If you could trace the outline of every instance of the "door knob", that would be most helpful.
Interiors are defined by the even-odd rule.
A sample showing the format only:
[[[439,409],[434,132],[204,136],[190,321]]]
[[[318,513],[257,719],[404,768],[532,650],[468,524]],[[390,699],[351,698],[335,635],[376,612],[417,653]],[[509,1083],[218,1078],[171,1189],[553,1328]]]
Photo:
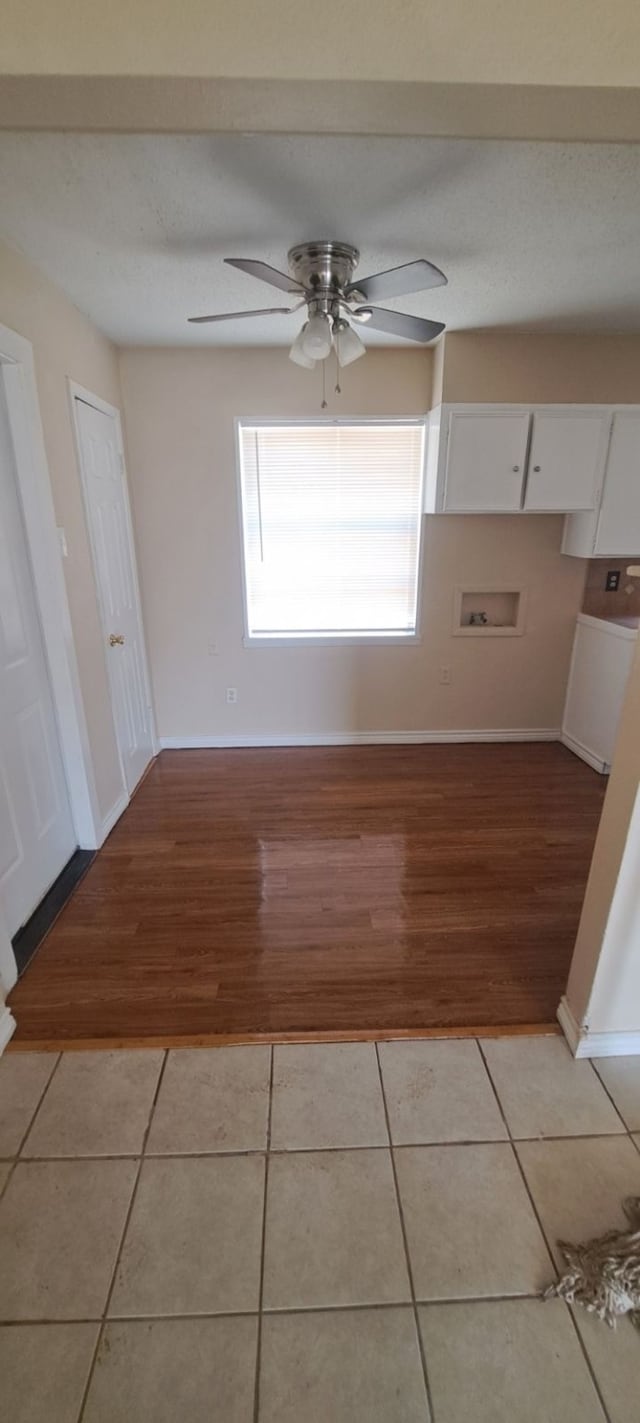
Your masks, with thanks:
[[[109,643],[111,647],[118,645],[124,645],[125,639],[124,635],[120,634],[116,634],[112,633],[109,637]]]
[[[539,465],[534,465],[533,468],[534,472],[536,472],[536,473],[541,471],[541,466]]]
[[[520,468],[520,466],[518,465],[514,465],[513,468],[513,472],[515,473],[519,472]]]

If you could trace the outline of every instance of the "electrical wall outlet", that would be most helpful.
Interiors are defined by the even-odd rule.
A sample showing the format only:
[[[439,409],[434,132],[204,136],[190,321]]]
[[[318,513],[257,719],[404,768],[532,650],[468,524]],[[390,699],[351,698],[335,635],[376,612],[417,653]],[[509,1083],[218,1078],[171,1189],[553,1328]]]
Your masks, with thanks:
[[[230,705],[236,705],[238,698],[237,688],[233,687],[226,687],[226,703]]]
[[[450,666],[445,665],[440,667],[439,678],[440,684],[445,685],[450,685],[452,679]]]
[[[620,570],[609,570],[606,575],[605,588],[606,591],[618,591],[620,579]]]

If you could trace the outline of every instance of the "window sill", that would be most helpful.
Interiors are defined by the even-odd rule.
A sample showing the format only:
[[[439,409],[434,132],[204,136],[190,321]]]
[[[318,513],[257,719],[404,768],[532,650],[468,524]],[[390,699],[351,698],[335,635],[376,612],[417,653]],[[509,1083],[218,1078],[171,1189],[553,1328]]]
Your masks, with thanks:
[[[301,647],[312,648],[316,647],[391,646],[402,646],[420,644],[421,638],[417,632],[405,635],[399,634],[374,634],[370,636],[363,635],[335,636],[247,636],[242,637],[244,648],[293,647]]]

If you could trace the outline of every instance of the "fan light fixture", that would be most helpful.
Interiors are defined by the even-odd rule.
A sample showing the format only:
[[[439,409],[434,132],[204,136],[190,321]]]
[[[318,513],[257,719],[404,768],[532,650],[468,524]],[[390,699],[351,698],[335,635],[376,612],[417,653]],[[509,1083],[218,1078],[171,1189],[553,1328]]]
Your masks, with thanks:
[[[289,356],[293,362],[307,369],[313,369],[318,360],[325,360],[334,348],[339,367],[345,367],[366,354],[366,348],[355,331],[344,318],[336,318],[332,323],[331,318],[320,315],[311,317],[309,321],[304,324],[290,349]]]
[[[352,279],[359,260],[359,251],[352,244],[327,240],[301,243],[289,250],[288,257],[289,272],[285,273],[260,260],[241,258],[224,258],[226,264],[261,280],[298,299],[295,305],[248,310],[188,318],[193,323],[207,323],[264,316],[287,315],[306,306],[309,315],[289,351],[291,361],[307,369],[313,369],[317,361],[326,361],[334,347],[340,367],[346,366],[366,353],[366,349],[350,322],[368,323],[370,328],[392,337],[428,344],[445,330],[442,323],[380,307],[370,303],[446,285],[447,279],[438,267],[422,258],[356,281]]]

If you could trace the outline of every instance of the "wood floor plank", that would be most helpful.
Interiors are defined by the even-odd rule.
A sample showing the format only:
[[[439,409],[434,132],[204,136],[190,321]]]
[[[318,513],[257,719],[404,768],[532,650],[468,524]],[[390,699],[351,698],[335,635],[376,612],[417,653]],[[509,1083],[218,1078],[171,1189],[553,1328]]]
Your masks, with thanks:
[[[187,1040],[251,1040],[264,1036],[375,1035],[552,1023],[566,979],[606,782],[558,744],[392,746],[162,752],[9,999],[18,1023],[16,1046]]]

